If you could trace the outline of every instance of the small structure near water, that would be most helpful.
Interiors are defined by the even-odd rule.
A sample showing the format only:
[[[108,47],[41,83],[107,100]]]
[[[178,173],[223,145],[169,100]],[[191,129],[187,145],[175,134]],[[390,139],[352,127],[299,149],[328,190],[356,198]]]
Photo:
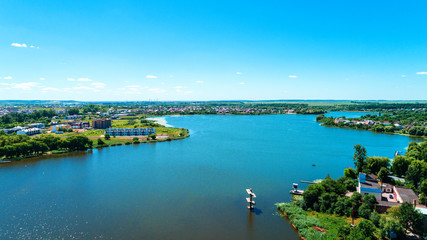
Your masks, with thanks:
[[[247,189],[246,188],[246,192],[249,194],[249,198],[246,198],[246,200],[249,204],[250,205],[246,207],[250,210],[254,209],[255,201],[254,202],[252,198],[255,198],[256,197],[255,193],[253,193],[251,188]]]
[[[298,190],[298,185],[297,183],[293,183],[293,188],[289,193],[293,195],[301,195],[305,192],[302,190]]]

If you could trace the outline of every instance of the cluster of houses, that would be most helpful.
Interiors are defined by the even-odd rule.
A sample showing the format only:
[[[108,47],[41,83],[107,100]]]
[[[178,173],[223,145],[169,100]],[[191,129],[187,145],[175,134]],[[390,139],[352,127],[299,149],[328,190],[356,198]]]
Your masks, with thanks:
[[[41,110],[42,109],[25,108],[21,108],[17,106],[12,106],[14,107],[8,106],[10,107],[4,107],[0,108],[0,117],[7,114],[16,112],[17,113],[32,113],[36,111]]]
[[[335,118],[334,121],[335,124],[344,123],[342,124],[356,125],[360,125],[358,124],[369,126],[377,124],[381,124],[385,126],[393,126],[399,129],[401,129],[404,127],[397,122],[390,122],[386,121],[382,122],[381,121],[363,120],[350,120],[342,118]]]
[[[396,186],[386,183],[382,183],[375,174],[371,174],[359,173],[357,192],[361,193],[362,195],[369,194],[373,194],[376,198],[377,203],[376,208],[377,212],[382,213],[391,207],[399,205],[405,202],[411,203],[417,209],[425,216],[427,216],[427,209],[425,203],[420,203],[417,194],[411,189],[406,187],[400,186]],[[427,217],[425,219],[425,225],[427,228]],[[405,179],[398,179],[401,180]]]
[[[79,122],[75,121],[64,123],[60,123],[57,121],[51,121],[48,131],[58,134],[62,134],[64,129],[92,129],[90,128],[97,129],[105,129],[111,127],[111,119],[97,119],[93,121],[92,120],[92,124],[88,121]],[[46,128],[45,124],[41,123],[32,123],[34,124],[29,124],[24,127],[20,126],[15,127],[10,129],[0,129],[0,131],[4,131],[7,134],[11,134],[15,133],[18,135],[26,135],[31,136],[37,134],[42,134],[42,129]]]
[[[0,131],[4,131],[6,134],[10,134],[15,133],[18,135],[27,135],[29,136],[42,133],[42,131],[41,129],[45,128],[45,125],[42,123],[32,123],[34,124],[29,124],[24,127],[20,126],[15,127],[10,129],[0,129]]]

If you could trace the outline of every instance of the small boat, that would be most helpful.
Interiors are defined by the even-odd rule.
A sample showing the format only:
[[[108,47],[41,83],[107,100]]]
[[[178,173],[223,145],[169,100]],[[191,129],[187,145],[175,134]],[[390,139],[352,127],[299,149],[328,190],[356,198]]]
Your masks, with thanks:
[[[313,167],[317,165],[316,164],[312,164]]]

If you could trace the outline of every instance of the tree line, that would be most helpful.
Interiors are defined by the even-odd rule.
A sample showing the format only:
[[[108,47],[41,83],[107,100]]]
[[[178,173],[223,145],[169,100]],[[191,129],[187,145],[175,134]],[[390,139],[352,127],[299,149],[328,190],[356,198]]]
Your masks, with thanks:
[[[74,151],[81,150],[85,150],[92,147],[93,143],[90,139],[85,136],[81,135],[73,135],[66,138],[61,138],[56,136],[50,135],[42,135],[38,137],[34,138],[24,135],[8,135],[4,134],[0,134],[0,158],[16,158],[42,154],[48,151],[61,150]]]
[[[21,124],[26,123],[31,123],[40,122],[46,124],[50,123],[52,117],[59,115],[53,110],[51,109],[46,110],[46,109],[43,110],[38,110],[31,113],[21,113],[15,112],[4,115],[0,117],[0,128],[12,128]]]

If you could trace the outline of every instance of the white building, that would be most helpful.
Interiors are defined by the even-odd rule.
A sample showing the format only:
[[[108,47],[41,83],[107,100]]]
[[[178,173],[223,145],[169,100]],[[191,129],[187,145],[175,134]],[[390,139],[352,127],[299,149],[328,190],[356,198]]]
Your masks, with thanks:
[[[37,134],[41,134],[42,132],[43,131],[39,128],[30,128],[28,129],[24,129],[17,131],[17,135],[25,135],[29,136]]]
[[[106,128],[105,134],[109,134],[111,136],[142,136],[146,135],[155,134],[155,129],[153,128],[108,128],[107,130]]]

